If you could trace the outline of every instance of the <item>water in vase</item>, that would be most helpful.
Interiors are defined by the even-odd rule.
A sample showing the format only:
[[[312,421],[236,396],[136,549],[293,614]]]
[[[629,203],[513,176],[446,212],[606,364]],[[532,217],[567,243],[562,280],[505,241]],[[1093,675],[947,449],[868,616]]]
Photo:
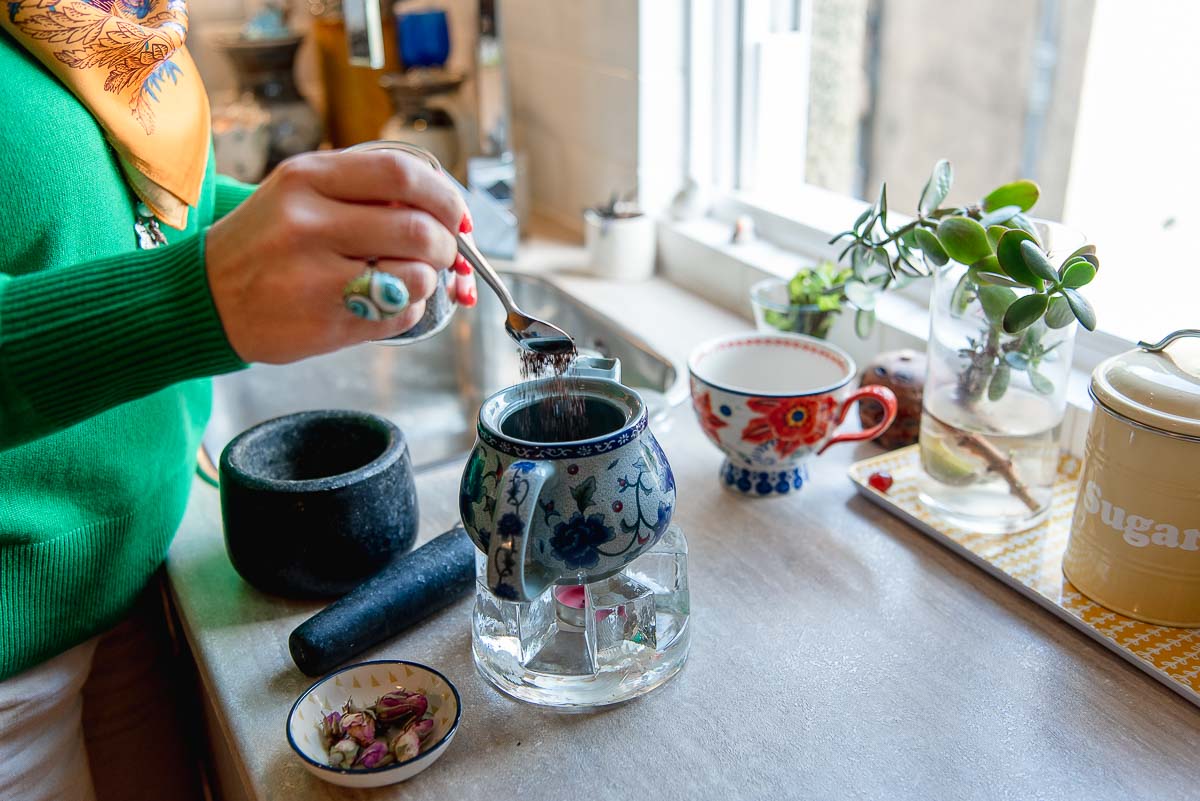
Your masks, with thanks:
[[[1049,510],[1057,468],[1059,432],[1062,414],[1053,400],[1014,385],[997,401],[982,399],[969,407],[959,401],[956,387],[949,385],[926,391],[920,433],[920,455],[924,470],[920,480],[921,500],[951,522],[976,532],[1003,533],[1026,529],[1043,519]]]

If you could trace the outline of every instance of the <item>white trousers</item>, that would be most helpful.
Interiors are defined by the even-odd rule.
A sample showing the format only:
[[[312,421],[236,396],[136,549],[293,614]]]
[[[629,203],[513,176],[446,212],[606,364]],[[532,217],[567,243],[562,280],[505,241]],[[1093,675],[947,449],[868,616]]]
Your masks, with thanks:
[[[94,638],[39,665],[0,683],[0,798],[9,801],[94,801],[95,797],[82,724],[82,690],[90,672],[98,638]]]

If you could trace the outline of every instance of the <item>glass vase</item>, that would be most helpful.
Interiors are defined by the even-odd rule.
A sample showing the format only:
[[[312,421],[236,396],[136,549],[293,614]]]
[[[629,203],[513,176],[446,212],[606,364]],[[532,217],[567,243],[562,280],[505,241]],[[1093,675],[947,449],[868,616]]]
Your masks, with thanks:
[[[930,334],[919,443],[921,463],[920,498],[935,514],[953,524],[979,533],[1000,534],[1028,529],[1043,520],[1049,512],[1059,455],[1059,433],[1065,412],[1067,387],[1077,323],[1056,330],[1040,320],[1017,334],[1004,333],[1000,320],[1005,300],[1028,293],[1029,289],[986,288],[975,281],[967,266],[952,262],[935,269],[930,307]],[[1054,264],[1084,242],[1082,237],[1058,226],[1043,226],[1040,234]]]
[[[796,304],[791,302],[789,297],[788,282],[775,278],[767,278],[754,285],[750,292],[757,331],[768,332],[778,331],[808,335],[826,340],[841,311],[836,308],[830,309],[814,304]],[[841,288],[831,295],[840,299]]]

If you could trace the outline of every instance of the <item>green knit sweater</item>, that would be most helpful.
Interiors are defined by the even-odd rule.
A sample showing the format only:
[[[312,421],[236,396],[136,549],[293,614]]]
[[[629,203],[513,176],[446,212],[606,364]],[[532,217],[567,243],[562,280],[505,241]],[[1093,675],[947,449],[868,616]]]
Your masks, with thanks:
[[[0,31],[0,316],[0,680],[10,677],[116,624],[162,562],[186,504],[200,436],[210,412],[211,390],[207,377],[244,367],[226,339],[212,300],[204,266],[205,228],[251,193],[252,187],[213,176],[211,155],[203,193],[183,232],[164,228],[170,244],[151,250],[137,250],[134,199],[98,124],[68,90],[6,34]]]

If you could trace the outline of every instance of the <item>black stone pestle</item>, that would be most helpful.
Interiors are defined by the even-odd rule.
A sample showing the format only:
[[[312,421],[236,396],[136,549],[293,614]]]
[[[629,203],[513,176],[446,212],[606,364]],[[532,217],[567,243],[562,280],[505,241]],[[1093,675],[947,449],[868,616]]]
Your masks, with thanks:
[[[456,526],[412,552],[396,557],[388,566],[343,597],[297,627],[289,637],[289,648],[294,661],[301,671],[310,676],[320,676],[360,653],[394,636],[462,597],[474,586],[476,548],[463,528]]]

